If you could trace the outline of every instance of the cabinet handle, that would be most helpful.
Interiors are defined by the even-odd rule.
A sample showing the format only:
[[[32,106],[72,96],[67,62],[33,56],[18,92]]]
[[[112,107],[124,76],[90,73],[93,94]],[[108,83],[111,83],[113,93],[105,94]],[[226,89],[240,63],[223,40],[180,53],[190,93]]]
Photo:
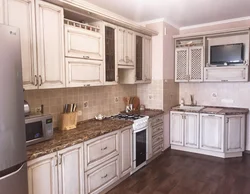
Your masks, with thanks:
[[[58,166],[58,156],[56,154],[56,161],[55,166]]]
[[[39,81],[40,79],[39,83],[40,82],[39,86],[43,85],[42,84],[42,77],[43,76],[39,75]]]
[[[34,77],[34,85],[37,86],[38,85],[38,81],[37,76],[36,74]]]
[[[100,149],[102,150],[106,150],[107,149],[107,145],[106,147]]]
[[[87,56],[83,56],[83,59],[89,59],[91,57]]]
[[[226,123],[229,123],[229,119],[228,117]]]
[[[221,80],[221,82],[228,82],[228,80]]]
[[[100,178],[106,178],[108,175],[107,174],[104,176]]]
[[[62,164],[62,155],[60,154],[59,166],[60,165]]]
[[[213,116],[214,117],[216,115],[211,114],[207,116]]]
[[[83,85],[83,87],[89,87],[90,85],[91,84],[87,84]]]

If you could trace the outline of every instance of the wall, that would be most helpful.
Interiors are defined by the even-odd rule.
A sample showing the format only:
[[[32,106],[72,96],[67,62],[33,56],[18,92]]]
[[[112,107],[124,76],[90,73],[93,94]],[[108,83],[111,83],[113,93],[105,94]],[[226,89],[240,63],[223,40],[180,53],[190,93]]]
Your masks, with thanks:
[[[53,114],[53,121],[54,127],[60,126],[60,122],[61,120],[60,115],[63,110],[63,105],[67,103],[77,103],[78,108],[76,109],[82,111],[82,115],[78,117],[78,121],[80,121],[93,118],[96,115],[101,113],[106,116],[116,114],[125,109],[125,105],[124,107],[123,97],[128,96],[136,96],[137,92],[137,85],[117,85],[115,86],[89,87],[85,88],[68,88],[60,89],[38,90],[24,91],[24,97],[29,103],[31,107],[32,112],[34,112],[35,108],[41,106],[42,103],[44,106],[44,114]],[[88,107],[84,108],[84,102],[88,102]],[[115,102],[115,97],[118,97],[118,102]]]
[[[180,83],[180,89],[179,100],[184,97],[186,103],[190,103],[190,94],[193,94],[195,96],[195,100],[197,100],[198,104],[205,105],[226,106],[231,107],[235,107],[250,108],[250,102],[249,98],[250,94],[250,82],[245,83]],[[235,23],[235,22],[225,24],[221,24],[217,25],[180,31],[181,34],[192,32],[198,32],[216,30],[226,29],[234,27],[243,27],[250,26],[250,19],[245,21],[239,22]],[[246,134],[247,136],[246,149],[250,151],[250,124],[249,126],[250,118],[248,114],[247,125],[247,130]],[[217,98],[212,96],[213,93],[217,94]]]

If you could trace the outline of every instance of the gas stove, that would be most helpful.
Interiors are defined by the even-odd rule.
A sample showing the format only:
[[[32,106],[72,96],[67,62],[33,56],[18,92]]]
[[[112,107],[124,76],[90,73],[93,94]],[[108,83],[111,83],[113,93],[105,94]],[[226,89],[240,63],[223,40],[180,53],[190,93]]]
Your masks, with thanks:
[[[136,114],[120,114],[112,116],[113,119],[125,120],[129,120],[134,121],[138,119],[140,119],[145,117],[147,116],[144,116]]]

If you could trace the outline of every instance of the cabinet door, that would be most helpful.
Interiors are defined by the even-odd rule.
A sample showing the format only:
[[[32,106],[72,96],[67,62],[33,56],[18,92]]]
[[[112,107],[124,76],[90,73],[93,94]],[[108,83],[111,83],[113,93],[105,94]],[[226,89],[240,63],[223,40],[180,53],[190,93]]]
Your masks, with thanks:
[[[147,82],[151,82],[152,78],[152,41],[151,37],[149,37],[145,36],[144,39],[144,57],[143,55],[144,61],[144,81]]]
[[[204,53],[203,48],[202,46],[199,46],[195,47],[190,47],[189,50],[189,81],[192,82],[199,82],[203,81],[203,77],[204,61]]]
[[[189,67],[188,66],[189,61],[188,60],[188,48],[176,48],[175,51],[175,81],[178,82],[188,82]]]
[[[53,154],[50,154],[28,162],[28,182],[29,194],[58,194],[58,182],[57,171],[58,167],[57,166],[57,162],[56,153],[51,153]]]
[[[7,0],[7,15],[8,25],[19,27],[20,31],[21,47],[22,65],[23,85],[24,89],[34,89],[38,88],[37,77],[37,72],[36,51],[36,47],[35,24],[35,8],[33,0]]]
[[[226,116],[225,123],[225,146],[226,152],[231,152],[244,151],[245,133],[245,115],[233,115],[231,116]]]
[[[198,148],[199,136],[199,114],[195,113],[185,113],[184,118],[184,122],[185,122],[184,126],[185,134],[185,146],[188,147]]]
[[[83,150],[83,145],[81,144],[79,145],[73,146],[63,150],[59,151],[58,153],[59,167],[58,165],[59,173],[59,193],[62,194],[83,194],[84,191],[83,186],[84,181],[83,180]]]
[[[149,119],[148,126],[148,152],[147,156],[148,156],[147,160],[149,160],[152,156],[152,145],[153,147],[152,142],[152,119]]]
[[[75,27],[67,25],[65,25],[65,55],[68,57],[75,57],[79,58],[88,59],[102,60],[103,58],[103,49],[102,34],[100,33],[82,29],[82,28]]]
[[[200,148],[203,149],[207,150],[223,152],[224,150],[224,116],[220,115],[208,114],[200,114]]]
[[[128,128],[121,130],[120,139],[120,164],[121,178],[129,173],[130,173],[132,166],[132,143],[131,138],[132,140],[132,134],[130,126],[129,128]]]
[[[64,53],[63,30],[63,21],[64,19],[63,8],[57,6],[40,0],[36,0],[36,6],[37,40],[38,62],[39,84],[39,89],[50,88],[58,88],[65,87],[65,81],[64,60],[64,56],[63,51]]]
[[[6,1],[8,0],[0,0],[0,24],[2,24],[6,23],[6,10],[7,12],[6,7]]]
[[[116,40],[117,40],[116,37],[117,27],[113,25],[109,24],[105,24],[105,42],[104,40],[105,48],[105,84],[109,84],[107,85],[113,84],[117,84],[118,69],[117,68],[117,59],[116,61],[117,56],[116,49],[117,51]]]
[[[136,63],[135,62],[136,68],[135,67],[136,71],[136,81],[140,81],[139,82],[144,80],[143,71],[144,70],[143,65],[143,36],[139,35],[136,35],[135,39],[136,47],[135,61]]]
[[[90,86],[103,85],[103,62],[101,61],[90,60],[78,59],[70,58],[66,58],[66,86],[69,87],[77,87]]]
[[[117,62],[118,60],[118,65],[119,65],[123,66],[127,64],[125,60],[126,52],[126,30],[123,28],[118,28],[118,35],[117,39],[118,45],[117,43],[118,49],[118,54],[117,52],[118,57]]]
[[[170,138],[171,144],[175,145],[179,145],[183,146],[184,144],[183,140],[184,134],[183,136],[184,130],[184,124],[183,113],[179,112],[171,112],[170,128]]]
[[[126,35],[126,52],[125,61],[128,63],[125,65],[129,66],[134,67],[135,63],[134,59],[135,57],[135,35],[133,31],[127,30]]]

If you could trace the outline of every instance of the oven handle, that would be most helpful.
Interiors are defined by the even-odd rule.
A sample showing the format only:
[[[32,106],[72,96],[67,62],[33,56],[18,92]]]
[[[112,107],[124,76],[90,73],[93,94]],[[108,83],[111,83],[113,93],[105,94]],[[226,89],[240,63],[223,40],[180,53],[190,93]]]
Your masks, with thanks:
[[[137,130],[133,130],[133,134],[136,133],[140,132],[144,130],[147,130],[147,127]]]

